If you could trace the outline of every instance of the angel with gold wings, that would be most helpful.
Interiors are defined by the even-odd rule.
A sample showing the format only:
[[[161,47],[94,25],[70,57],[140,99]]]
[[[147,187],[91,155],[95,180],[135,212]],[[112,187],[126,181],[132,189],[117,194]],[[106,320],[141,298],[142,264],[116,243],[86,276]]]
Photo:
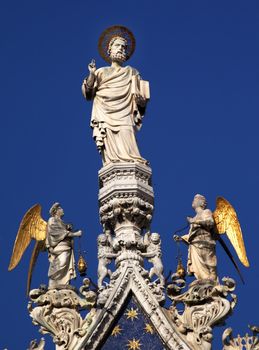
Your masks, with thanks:
[[[19,228],[17,236],[15,241],[12,255],[9,267],[9,271],[15,268],[18,264],[32,239],[37,240],[31,258],[27,284],[27,293],[29,292],[32,272],[39,252],[47,249],[48,253],[49,265],[48,278],[49,276],[49,288],[55,288],[59,286],[69,285],[71,279],[76,278],[75,267],[75,263],[73,249],[73,237],[81,237],[82,231],[80,230],[73,232],[71,224],[65,224],[62,220],[64,212],[59,203],[54,203],[50,209],[50,217],[48,222],[44,221],[41,216],[41,206],[38,204],[29,209],[23,218]]]
[[[196,194],[193,200],[192,206],[196,213],[195,217],[186,217],[190,225],[189,233],[181,237],[174,234],[174,241],[182,241],[188,244],[188,254],[187,271],[189,275],[194,275],[197,280],[203,280],[208,279],[217,282],[218,279],[217,272],[216,241],[219,240],[225,250],[237,268],[232,256],[220,235],[226,233],[236,252],[240,260],[247,268],[249,264],[247,257],[241,229],[235,210],[227,200],[222,197],[218,197],[216,210],[212,214],[211,210],[207,209],[207,202],[205,197],[199,194]]]

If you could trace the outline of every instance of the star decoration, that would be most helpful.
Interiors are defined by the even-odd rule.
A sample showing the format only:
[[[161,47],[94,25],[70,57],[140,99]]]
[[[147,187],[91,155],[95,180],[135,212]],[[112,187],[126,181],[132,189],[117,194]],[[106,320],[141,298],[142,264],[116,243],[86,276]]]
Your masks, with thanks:
[[[112,336],[115,336],[116,337],[121,334],[122,328],[121,330],[120,325],[116,325],[113,330],[112,332]]]
[[[124,314],[127,316],[127,319],[131,319],[132,322],[135,318],[138,318],[138,314],[137,309],[132,308],[129,310],[130,309],[125,310],[128,311]]]
[[[145,330],[146,333],[154,334],[154,332],[153,328],[150,324],[146,323],[145,326],[144,330]]]
[[[128,348],[128,350],[141,350],[141,347],[139,347],[143,344],[140,344],[140,340],[136,340],[134,337],[132,340],[128,340],[129,343],[127,344]]]

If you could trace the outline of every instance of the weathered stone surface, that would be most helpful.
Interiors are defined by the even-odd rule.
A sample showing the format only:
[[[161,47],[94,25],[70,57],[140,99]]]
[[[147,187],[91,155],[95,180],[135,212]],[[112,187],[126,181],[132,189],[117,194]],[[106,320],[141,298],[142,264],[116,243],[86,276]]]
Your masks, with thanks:
[[[143,164],[133,163],[114,163],[102,168],[99,172],[99,182],[100,186],[99,193],[100,221],[104,226],[113,230],[118,241],[122,241],[126,244],[135,244],[140,241],[141,230],[150,227],[153,213],[154,197],[153,189],[151,185],[151,169]]]
[[[259,340],[258,335],[259,331],[259,327],[253,326],[249,326],[253,333],[252,336],[247,333],[243,338],[239,335],[235,338],[233,338],[232,334],[232,330],[231,328],[227,328],[224,332],[222,336],[223,350],[259,350]]]
[[[150,97],[149,86],[148,82],[141,79],[137,70],[128,65],[123,68],[123,63],[128,59],[133,52],[131,49],[134,40],[133,35],[127,28],[119,26],[115,26],[110,28],[107,28],[100,40],[105,42],[105,49],[101,51],[102,56],[112,65],[109,67],[102,67],[96,70],[95,60],[92,60],[88,66],[89,72],[89,76],[83,80],[82,89],[84,97],[88,100],[93,100],[93,106],[91,120],[91,126],[93,129],[93,136],[97,147],[102,156],[103,164],[108,164],[116,162],[130,162],[147,163],[147,161],[141,157],[136,140],[135,134],[141,127],[146,105]]]
[[[213,280],[198,280],[193,282],[185,293],[177,295],[175,294],[169,297],[174,301],[170,309],[172,320],[179,331],[193,350],[210,350],[213,337],[212,332],[212,327],[222,323],[231,313],[236,304],[236,296],[232,293],[235,288],[235,283],[233,279],[227,278],[223,278],[222,285],[214,282]],[[180,314],[176,308],[179,303],[183,304],[184,310]],[[230,300],[226,299],[230,293]],[[181,288],[177,291],[180,293]]]
[[[143,275],[143,269],[133,261],[125,260],[115,281],[106,288],[106,293],[102,292],[98,296],[103,298],[100,309],[98,309],[95,320],[91,326],[88,333],[81,341],[78,349],[99,349],[103,341],[108,335],[116,318],[120,317],[120,313],[128,302],[128,298],[133,294],[136,300],[149,320],[152,326],[163,342],[165,349],[184,350],[189,350],[191,349],[181,337],[178,331],[171,321],[168,313],[166,309],[162,308],[159,304],[158,295],[162,293],[158,284],[156,289],[148,285]]]
[[[53,341],[56,345],[57,350],[75,350],[79,340],[87,333],[88,329],[94,318],[95,314],[95,308],[93,308],[96,300],[96,296],[94,292],[89,290],[87,286],[82,286],[80,289],[83,295],[81,297],[73,288],[53,289],[42,288],[31,290],[30,295],[31,300],[28,305],[28,310],[33,320],[33,323],[40,326],[40,332],[44,334],[49,334],[53,337]],[[91,310],[84,319],[80,316],[80,311],[87,308]],[[36,304],[35,308],[32,304]]]

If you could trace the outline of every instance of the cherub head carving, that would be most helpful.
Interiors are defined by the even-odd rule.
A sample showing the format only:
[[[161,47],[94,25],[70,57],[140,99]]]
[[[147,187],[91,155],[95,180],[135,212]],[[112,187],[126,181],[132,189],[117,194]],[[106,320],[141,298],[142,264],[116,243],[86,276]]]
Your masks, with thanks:
[[[151,242],[154,244],[159,244],[160,242],[160,235],[157,233],[152,233],[150,237]]]
[[[99,245],[105,246],[107,244],[108,240],[107,236],[105,234],[101,234],[99,235],[97,240]]]

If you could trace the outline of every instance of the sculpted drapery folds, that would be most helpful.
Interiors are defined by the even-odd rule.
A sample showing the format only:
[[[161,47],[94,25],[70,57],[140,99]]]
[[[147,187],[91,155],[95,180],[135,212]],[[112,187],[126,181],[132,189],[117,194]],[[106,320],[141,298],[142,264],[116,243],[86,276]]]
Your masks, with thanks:
[[[196,213],[196,214],[193,218],[189,217],[187,219],[190,225],[190,229],[188,234],[181,237],[175,235],[175,240],[182,240],[188,244],[188,255],[187,270],[189,274],[193,274],[199,280],[209,279],[215,281],[217,280],[217,269],[216,246],[216,241],[217,237],[215,231],[215,224],[212,212],[208,209],[206,209],[206,200],[204,196],[200,195],[195,195],[192,206]]]
[[[111,37],[108,43],[108,59],[111,63],[111,67],[96,68],[94,60],[88,65],[89,75],[83,82],[82,89],[83,94],[87,100],[93,99],[93,104],[91,120],[91,126],[93,129],[93,136],[98,149],[102,155],[103,165],[113,162],[135,162],[146,163],[146,160],[141,157],[136,140],[135,133],[140,129],[149,91],[145,97],[143,91],[143,85],[137,70],[129,66],[122,67],[123,62],[129,58],[127,42],[122,33]],[[147,85],[145,85],[147,93]]]
[[[73,250],[73,245],[72,238],[74,237],[81,236],[81,231],[72,232],[72,226],[63,222],[61,218],[64,214],[63,210],[57,202],[50,208],[50,213],[51,217],[49,218],[47,227],[46,246],[48,250],[49,264],[50,262],[48,274],[49,280],[49,287],[54,287],[57,285],[65,285],[69,284],[70,280],[76,277],[75,266],[75,262]]]
[[[190,226],[189,234],[182,237],[189,245],[187,268],[188,268],[188,273],[195,275],[196,279],[210,279],[216,281],[217,279],[217,269],[216,246],[216,240],[217,238],[215,230],[215,224],[211,210],[206,209],[206,198],[200,195],[195,195],[192,206],[196,212],[196,216],[188,219]]]
[[[64,212],[59,203],[54,203],[50,209],[50,217],[47,223],[41,216],[41,207],[38,203],[32,207],[27,211],[22,220],[16,237],[9,267],[9,270],[13,270],[18,264],[32,239],[36,241],[34,247],[31,257],[29,268],[27,283],[27,294],[29,294],[32,274],[38,256],[41,251],[48,250],[49,266],[48,276],[49,278],[49,287],[52,288],[68,285],[71,279],[76,277],[74,260],[73,245],[73,237],[77,237],[81,236],[82,232],[81,230],[73,231],[71,224],[65,224],[62,219]]]
[[[241,229],[237,215],[233,207],[224,197],[217,197],[217,205],[214,212],[206,208],[207,204],[206,198],[198,193],[194,198],[192,206],[196,213],[196,214],[193,218],[187,217],[190,227],[189,233],[182,237],[175,235],[174,238],[177,241],[182,241],[188,244],[188,258],[187,269],[190,274],[194,274],[197,280],[204,280],[208,279],[216,282],[218,281],[217,272],[216,241],[218,240],[234,265],[243,281],[242,276],[236,263],[232,255],[227,246],[220,236],[225,233],[233,246],[240,260],[244,266],[249,267],[249,265]]]

